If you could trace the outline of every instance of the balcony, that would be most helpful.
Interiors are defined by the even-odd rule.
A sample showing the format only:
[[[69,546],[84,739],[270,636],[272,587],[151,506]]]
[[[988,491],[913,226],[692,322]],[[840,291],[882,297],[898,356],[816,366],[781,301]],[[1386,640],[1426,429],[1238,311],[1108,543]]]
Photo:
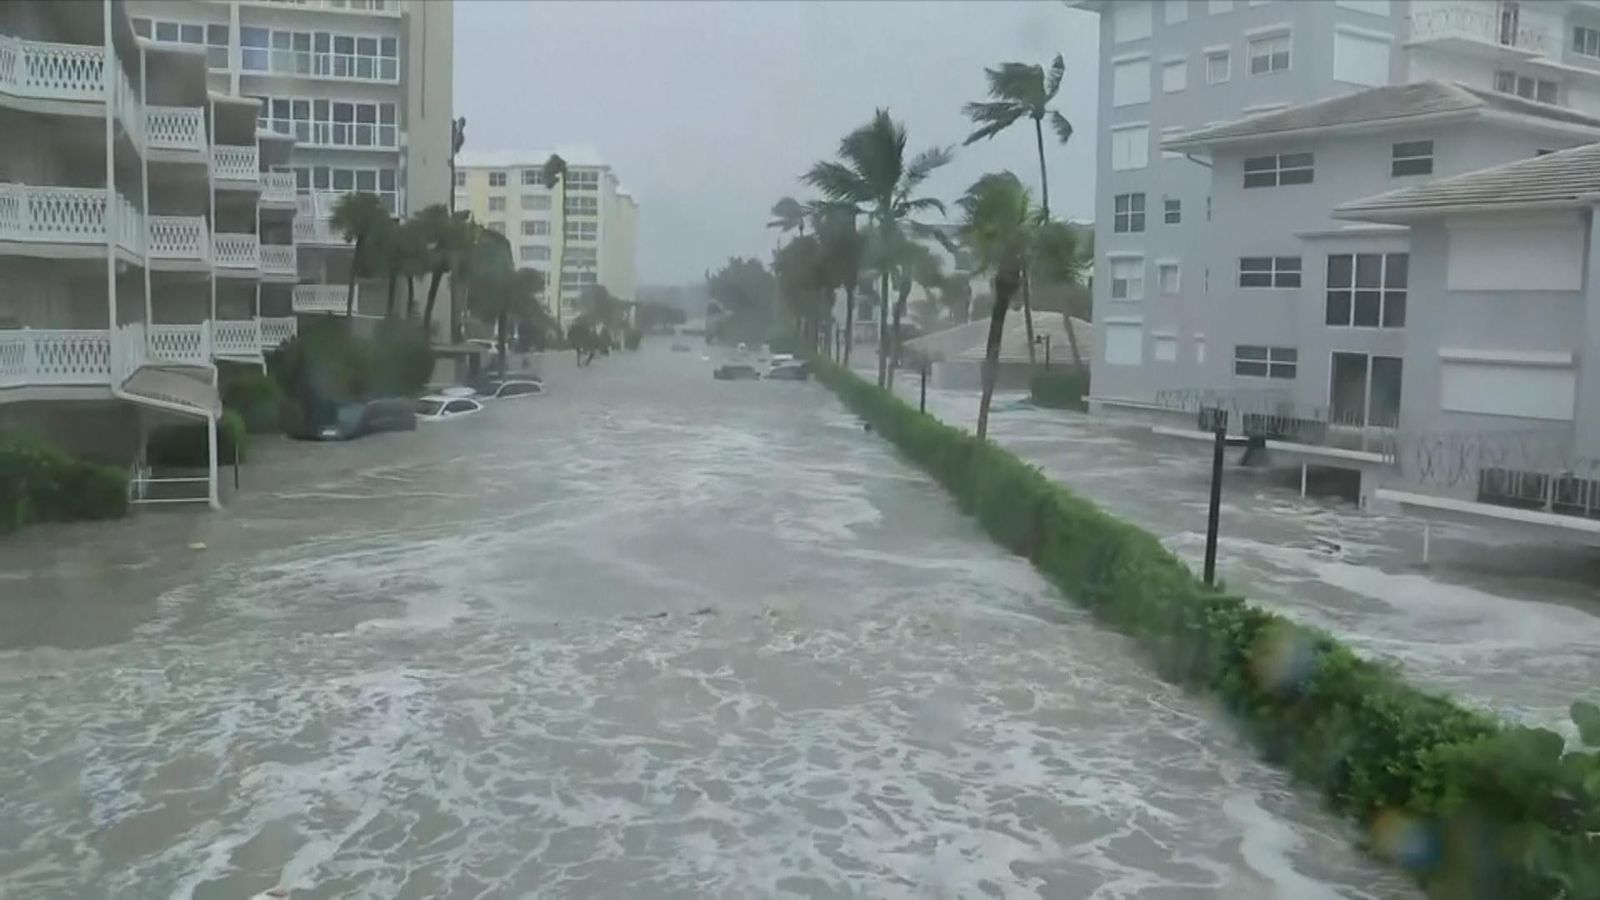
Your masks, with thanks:
[[[148,148],[153,149],[204,154],[208,144],[204,112],[201,108],[154,106],[146,108],[146,138]]]
[[[213,148],[213,173],[215,181],[247,184],[253,187],[260,184],[259,149],[255,146],[224,145],[220,144]]]
[[[351,242],[346,240],[341,232],[335,230],[327,218],[297,216],[294,221],[294,238],[297,244],[307,245],[345,247],[352,246]]]
[[[60,244],[104,245],[108,238],[108,213],[116,244],[131,253],[140,254],[144,249],[145,217],[125,198],[100,188],[39,187],[10,183],[0,185],[0,241]]]
[[[298,199],[295,176],[292,172],[266,172],[261,175],[261,193],[260,202],[262,206],[271,206],[276,208],[295,209]]]
[[[210,366],[212,357],[212,330],[210,322],[189,324],[152,324],[147,327],[146,357],[159,363],[200,366]]]
[[[111,381],[111,338],[108,330],[25,329],[0,331],[0,387],[15,387],[29,385],[106,385]]]
[[[260,329],[261,347],[263,351],[276,349],[297,334],[297,319],[291,315],[286,317],[261,317],[260,322]]]
[[[262,244],[260,248],[260,268],[263,276],[276,277],[285,277],[292,280],[298,276],[297,255],[295,245]]]
[[[191,262],[201,266],[211,263],[211,247],[207,222],[203,216],[149,216],[148,221],[148,254],[152,261],[170,261]]]
[[[101,47],[24,40],[0,34],[0,93],[28,99],[104,102],[105,53]]]
[[[313,314],[334,313],[343,314],[347,308],[347,285],[302,284],[295,286],[292,298],[293,311],[298,314],[309,313]],[[360,287],[356,288],[356,305],[359,309]]]
[[[1452,3],[1435,5],[1409,14],[1409,44],[1436,43],[1480,56],[1522,58],[1553,55],[1560,50],[1560,40],[1546,28],[1535,22],[1528,21],[1527,8],[1521,12],[1478,0],[1458,0]]]
[[[258,358],[261,352],[262,342],[260,323],[256,318],[240,320],[217,320],[212,323],[213,351],[218,357],[247,358]]]
[[[286,5],[331,11],[395,17],[400,15],[399,0],[247,0],[251,2],[271,6],[282,6]]]
[[[257,235],[218,232],[213,237],[215,266],[221,269],[246,270],[253,272],[260,268],[260,255]]]

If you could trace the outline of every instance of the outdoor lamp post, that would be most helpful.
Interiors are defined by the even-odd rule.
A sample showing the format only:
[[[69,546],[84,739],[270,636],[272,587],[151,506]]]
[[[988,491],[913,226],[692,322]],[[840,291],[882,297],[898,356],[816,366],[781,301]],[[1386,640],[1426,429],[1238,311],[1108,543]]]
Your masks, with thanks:
[[[1044,349],[1044,366],[1047,371],[1051,367],[1051,355],[1050,351],[1051,343],[1051,335],[1047,333],[1035,335],[1033,344],[1038,345],[1042,344]]]

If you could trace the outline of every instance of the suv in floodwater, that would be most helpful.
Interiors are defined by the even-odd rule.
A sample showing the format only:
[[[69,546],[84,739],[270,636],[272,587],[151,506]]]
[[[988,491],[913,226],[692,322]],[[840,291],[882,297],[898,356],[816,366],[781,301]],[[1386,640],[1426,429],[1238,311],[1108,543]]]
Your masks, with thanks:
[[[755,380],[761,377],[760,373],[751,365],[743,364],[726,364],[714,370],[713,377],[718,380]]]

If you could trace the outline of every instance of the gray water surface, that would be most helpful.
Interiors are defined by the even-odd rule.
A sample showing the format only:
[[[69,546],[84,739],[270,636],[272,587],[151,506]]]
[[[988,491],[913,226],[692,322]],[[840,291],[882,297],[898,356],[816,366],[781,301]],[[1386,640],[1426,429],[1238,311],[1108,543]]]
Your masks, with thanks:
[[[581,370],[554,363],[547,397],[505,403],[471,419],[339,445],[264,441],[225,512],[144,513],[124,522],[36,528],[0,544],[0,894],[9,897],[243,897],[282,884],[296,897],[813,897],[1290,898],[1411,896],[1407,882],[1352,849],[1349,830],[1280,772],[1259,762],[1217,710],[1151,677],[1129,643],[1061,600],[1024,561],[1003,554],[930,483],[814,384],[712,381],[706,361],[649,348]]]

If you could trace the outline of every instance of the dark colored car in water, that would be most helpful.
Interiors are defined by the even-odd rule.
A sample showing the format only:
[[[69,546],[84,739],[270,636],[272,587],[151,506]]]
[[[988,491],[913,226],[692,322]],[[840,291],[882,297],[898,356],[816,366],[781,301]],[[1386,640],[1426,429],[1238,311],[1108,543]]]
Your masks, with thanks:
[[[760,374],[753,366],[741,364],[728,364],[719,367],[713,371],[713,377],[718,380],[753,380],[761,378]]]
[[[340,441],[353,439],[377,432],[416,430],[415,402],[408,398],[380,398],[363,402],[343,404],[336,409],[333,421],[317,425],[303,425],[288,432],[291,437],[306,440]]]

